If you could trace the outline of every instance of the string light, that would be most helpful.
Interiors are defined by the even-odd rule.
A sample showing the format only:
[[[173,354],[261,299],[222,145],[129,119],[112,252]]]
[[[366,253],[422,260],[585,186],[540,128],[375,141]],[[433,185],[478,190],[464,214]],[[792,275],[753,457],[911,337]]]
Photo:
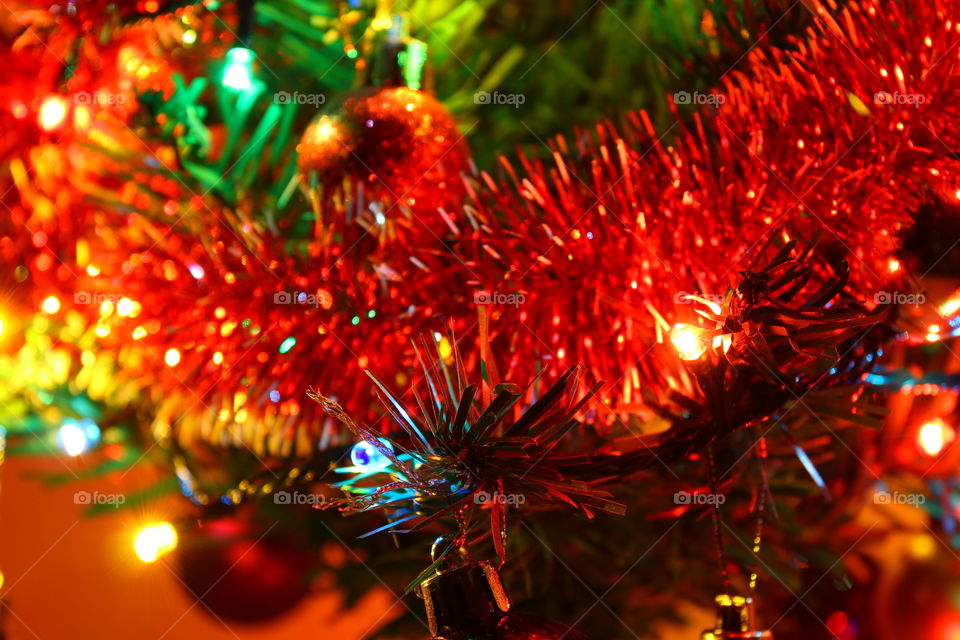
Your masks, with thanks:
[[[704,334],[704,330],[698,327],[684,323],[679,323],[674,325],[670,334],[670,338],[681,359],[690,361],[698,359],[707,349],[710,345],[710,341]]]
[[[255,57],[252,51],[245,47],[236,47],[229,50],[226,55],[226,61],[222,82],[223,86],[240,92],[249,91],[254,85],[253,64]]]
[[[134,549],[137,556],[143,563],[151,563],[176,548],[178,541],[178,536],[174,527],[169,522],[157,522],[144,527],[137,533],[134,543]]]
[[[68,109],[66,100],[62,96],[52,95],[44,99],[38,114],[38,124],[46,131],[52,131],[60,127],[63,123],[66,117]]]
[[[955,434],[952,428],[939,418],[935,418],[921,426],[918,435],[918,443],[921,449],[929,456],[936,456],[943,450],[945,446],[955,438]]]
[[[89,450],[99,442],[101,433],[99,428],[92,420],[84,419],[79,421],[66,417],[58,430],[56,438],[58,447],[66,454],[72,457],[78,456]]]
[[[361,441],[354,445],[351,451],[351,461],[355,467],[361,467],[369,469],[381,469],[390,465],[391,461],[378,449],[370,443],[365,441]],[[380,443],[392,452],[394,450],[390,442],[385,439],[380,439]]]
[[[46,313],[51,315],[56,313],[60,310],[61,304],[58,298],[54,296],[49,296],[42,302],[41,309]]]

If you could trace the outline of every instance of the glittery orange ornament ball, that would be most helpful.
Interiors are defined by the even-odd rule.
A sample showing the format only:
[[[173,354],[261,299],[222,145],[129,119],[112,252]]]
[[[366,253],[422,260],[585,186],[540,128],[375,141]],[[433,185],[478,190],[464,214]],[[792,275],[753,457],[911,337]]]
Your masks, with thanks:
[[[438,100],[424,92],[405,87],[363,89],[350,94],[311,121],[298,146],[299,169],[307,185],[321,189],[326,197],[342,194],[369,203],[379,202],[384,216],[389,218],[395,206],[405,206],[418,217],[432,214],[440,207],[456,208],[464,193],[460,173],[467,168],[467,149],[453,117]]]

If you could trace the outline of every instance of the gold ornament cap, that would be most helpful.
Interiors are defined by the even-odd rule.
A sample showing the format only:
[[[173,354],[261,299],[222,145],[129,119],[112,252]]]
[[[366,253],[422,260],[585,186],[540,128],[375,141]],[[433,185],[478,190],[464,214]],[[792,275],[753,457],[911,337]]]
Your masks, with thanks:
[[[717,620],[714,629],[704,631],[701,636],[701,640],[775,640],[771,631],[756,631],[753,616],[753,598],[723,594],[716,597],[717,613]]]
[[[426,67],[428,56],[426,43],[410,36],[410,19],[405,13],[390,14],[389,27],[380,31],[374,45],[374,52],[369,61],[365,83],[370,86],[387,87],[407,87],[418,90],[426,90]]]

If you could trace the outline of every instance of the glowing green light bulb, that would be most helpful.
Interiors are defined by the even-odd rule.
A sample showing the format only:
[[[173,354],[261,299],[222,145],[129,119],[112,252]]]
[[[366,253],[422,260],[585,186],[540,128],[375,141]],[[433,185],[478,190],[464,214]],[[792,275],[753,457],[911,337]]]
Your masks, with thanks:
[[[222,82],[223,86],[238,91],[248,91],[254,84],[253,70],[254,54],[250,49],[243,47],[236,47],[229,50],[226,55],[226,62]]]

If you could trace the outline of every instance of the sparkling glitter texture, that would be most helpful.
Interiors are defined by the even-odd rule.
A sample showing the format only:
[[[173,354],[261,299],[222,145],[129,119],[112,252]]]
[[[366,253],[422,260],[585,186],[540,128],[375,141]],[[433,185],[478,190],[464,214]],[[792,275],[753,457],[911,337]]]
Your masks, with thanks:
[[[322,223],[336,228],[347,219],[358,218],[361,224],[373,230],[399,220],[413,233],[423,233],[429,228],[436,233],[442,233],[443,223],[437,208],[459,209],[464,191],[460,175],[467,167],[467,151],[454,119],[441,103],[427,93],[405,87],[360,89],[349,94],[308,126],[297,148],[299,155],[298,165]]]

